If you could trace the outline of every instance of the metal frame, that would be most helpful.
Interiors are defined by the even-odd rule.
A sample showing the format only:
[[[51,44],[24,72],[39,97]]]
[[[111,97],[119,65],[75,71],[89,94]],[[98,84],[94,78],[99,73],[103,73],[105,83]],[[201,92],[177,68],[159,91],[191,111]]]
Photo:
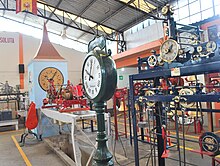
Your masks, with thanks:
[[[108,40],[115,41],[119,41],[117,40],[116,40],[116,36],[112,35],[109,34],[105,32],[102,27],[103,26],[113,30],[114,31],[120,34],[124,32],[118,32],[117,30],[113,29],[112,28],[101,24],[97,22],[91,21],[97,24],[95,25],[97,26],[91,27],[89,25],[85,26],[89,28],[86,28],[80,25],[77,25],[80,23],[78,23],[75,18],[74,20],[69,17],[69,22],[66,21],[64,16],[67,15],[67,16],[74,15],[81,18],[85,20],[87,18],[82,17],[82,15],[92,4],[89,5],[78,15],[75,14],[58,8],[61,3],[59,0],[59,2],[56,6],[56,7],[38,1],[37,3],[38,3],[44,6],[43,9],[38,9],[37,12],[37,16],[47,20],[46,22],[51,21],[60,24],[64,25],[66,27],[63,29],[71,28],[79,30],[86,33],[82,35],[89,34],[99,36],[104,34]],[[0,10],[7,11],[16,11],[16,9],[14,8],[10,8],[9,5],[9,0],[0,0],[0,4],[4,7],[0,7]],[[63,11],[61,16],[56,14],[55,15],[55,10]],[[46,8],[51,9],[50,14],[48,17],[47,13]],[[103,31],[99,31],[98,28],[100,26]],[[32,14],[32,13],[25,11],[24,12],[28,14]],[[23,22],[24,24],[25,19],[24,17]],[[77,42],[79,38],[83,36],[80,36],[77,40]],[[54,17],[54,18],[51,17],[55,16]]]
[[[130,91],[131,109],[133,124],[133,135],[132,137],[134,141],[135,163],[136,166],[139,166],[139,161],[138,142],[142,141],[138,139],[136,124],[137,122],[136,115],[136,111],[134,105],[135,101],[137,98],[137,96],[134,96],[134,89],[133,84],[135,80],[140,80],[153,79],[157,78],[156,83],[158,78],[167,78],[172,77],[171,74],[171,70],[173,69],[160,69],[158,70],[148,70],[144,72],[138,74],[132,75],[129,76]],[[156,101],[156,118],[157,138],[158,154],[164,153],[163,152],[163,140],[161,137],[161,128],[158,126],[161,126],[161,121],[160,117],[157,116],[163,111],[157,111],[161,109],[162,109],[161,102],[168,102],[173,101],[175,95],[156,95],[152,96],[144,96],[144,98],[148,101]],[[181,76],[193,75],[198,74],[204,74],[211,73],[220,72],[219,65],[220,65],[220,61],[216,61],[212,62],[208,62],[206,63],[180,67],[180,70]],[[183,97],[187,99],[187,102],[218,102],[220,99],[220,95],[218,94],[197,94],[195,95],[184,95]],[[164,159],[159,157],[158,160],[160,166],[165,166]],[[219,110],[205,109],[200,110],[203,112],[219,112]]]

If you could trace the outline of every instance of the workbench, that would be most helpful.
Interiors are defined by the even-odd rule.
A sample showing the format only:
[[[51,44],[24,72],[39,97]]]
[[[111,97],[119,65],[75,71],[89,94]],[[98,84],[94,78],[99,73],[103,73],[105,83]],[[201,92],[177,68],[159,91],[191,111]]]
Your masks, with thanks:
[[[80,111],[72,113],[61,113],[58,111],[46,108],[42,109],[41,108],[41,112],[49,118],[60,122],[63,123],[71,124],[71,135],[72,143],[74,154],[75,162],[77,166],[81,166],[81,157],[79,152],[78,154],[79,149],[76,147],[75,140],[74,132],[77,130],[81,132],[92,145],[96,148],[96,147],[93,143],[77,124],[76,122],[77,120],[81,120],[96,119],[96,112],[94,111]],[[110,120],[108,117],[107,119],[107,114],[105,114],[106,116],[105,116],[107,120],[108,124],[110,124]],[[93,154],[94,153],[92,153],[87,163],[89,163]],[[108,132],[109,131],[110,125],[108,125]]]

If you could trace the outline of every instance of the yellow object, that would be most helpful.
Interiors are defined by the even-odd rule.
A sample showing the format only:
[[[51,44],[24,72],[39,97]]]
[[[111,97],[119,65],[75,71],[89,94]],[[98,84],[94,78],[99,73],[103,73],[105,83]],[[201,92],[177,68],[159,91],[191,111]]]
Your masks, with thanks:
[[[17,141],[14,136],[11,136],[11,137],[14,142],[16,146],[24,161],[26,165],[27,166],[32,166],[32,165],[28,159],[26,155],[23,151],[21,147],[19,145]]]
[[[119,112],[124,111],[124,110],[127,111],[128,109],[128,108],[125,102],[125,108],[124,106],[124,102],[122,100],[120,103]]]

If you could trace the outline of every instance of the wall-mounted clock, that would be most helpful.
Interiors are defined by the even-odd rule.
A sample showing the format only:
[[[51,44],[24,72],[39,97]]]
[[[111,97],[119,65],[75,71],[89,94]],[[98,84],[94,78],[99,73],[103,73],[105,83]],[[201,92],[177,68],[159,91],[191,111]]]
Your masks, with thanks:
[[[84,62],[82,72],[83,88],[84,86],[85,93],[87,97],[95,102],[106,101],[110,98],[111,98],[114,93],[117,83],[117,74],[115,64],[111,56],[106,55],[104,51],[99,50],[95,50],[91,52],[90,52]]]
[[[49,84],[48,80],[53,80],[54,82],[55,87],[59,87],[58,88],[62,85],[63,85],[64,81],[64,77],[61,71],[58,69],[54,67],[46,67],[48,68],[44,68],[40,73],[38,77],[38,81],[40,86],[44,91],[48,90],[48,86]]]

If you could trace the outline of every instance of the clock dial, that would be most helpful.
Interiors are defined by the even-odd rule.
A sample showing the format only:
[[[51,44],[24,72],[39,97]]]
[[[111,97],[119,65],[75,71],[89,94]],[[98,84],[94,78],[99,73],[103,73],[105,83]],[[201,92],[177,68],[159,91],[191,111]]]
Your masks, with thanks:
[[[99,93],[101,89],[102,79],[101,67],[98,59],[94,56],[89,56],[84,63],[83,74],[83,82],[84,88],[87,94],[90,99],[94,99]]]
[[[173,61],[174,61],[177,56],[179,51],[179,47],[178,43],[175,40],[169,39],[165,41],[161,46],[160,51],[160,55],[163,61],[164,60],[165,62],[169,62],[169,63]]]
[[[40,87],[45,91],[48,90],[49,86],[48,88],[49,83],[48,80],[53,80],[54,82],[55,87],[60,88],[62,84],[63,86],[64,80],[64,79],[63,75],[60,70],[54,67],[50,67],[43,69],[39,75],[38,79]]]

